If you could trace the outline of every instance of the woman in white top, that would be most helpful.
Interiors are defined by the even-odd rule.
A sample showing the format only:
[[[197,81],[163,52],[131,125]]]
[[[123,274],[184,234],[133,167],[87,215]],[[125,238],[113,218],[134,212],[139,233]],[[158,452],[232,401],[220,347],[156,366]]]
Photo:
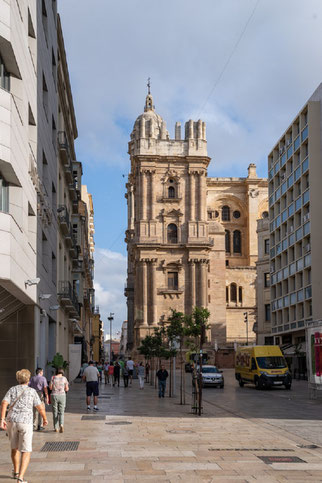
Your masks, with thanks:
[[[22,483],[27,483],[24,479],[24,475],[27,469],[29,463],[32,450],[33,424],[33,408],[35,407],[42,417],[44,427],[48,424],[44,405],[42,404],[38,395],[34,388],[28,387],[31,375],[30,371],[26,369],[22,369],[15,374],[19,385],[11,387],[3,399],[1,406],[1,413],[0,428],[7,431],[11,445],[11,456],[13,464],[12,478]],[[5,417],[8,406],[9,406],[7,417]]]
[[[69,385],[67,380],[64,376],[64,371],[62,368],[58,368],[56,376],[52,376],[49,386],[51,390],[51,397],[53,413],[53,420],[54,428],[55,432],[64,432],[64,414],[66,403],[66,394],[69,389]]]

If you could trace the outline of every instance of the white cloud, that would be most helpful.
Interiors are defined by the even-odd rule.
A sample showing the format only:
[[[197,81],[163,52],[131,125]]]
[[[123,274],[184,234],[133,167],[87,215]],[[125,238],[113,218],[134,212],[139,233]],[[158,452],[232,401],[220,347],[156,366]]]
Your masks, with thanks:
[[[96,305],[100,306],[100,311],[101,317],[104,323],[104,327],[105,333],[109,333],[109,325],[107,318],[110,313],[114,313],[113,334],[120,329],[123,321],[127,319],[126,308],[126,301],[124,295],[124,286],[126,281],[127,259],[120,253],[105,249],[96,248],[95,253],[95,285],[94,283]]]
[[[200,111],[227,61],[255,5],[255,0],[204,0],[196,4],[195,0],[164,0],[160,2],[145,0],[124,0],[120,2],[69,0],[60,3],[80,135],[78,146],[88,161],[128,165],[127,144],[131,128],[136,118],[143,111],[146,77],[151,76],[153,93],[157,111],[166,119],[172,137],[176,120],[186,121],[195,114],[207,120],[209,155],[214,159],[219,171],[238,171],[240,175],[245,174],[249,162],[262,162],[263,173],[265,157],[276,140],[292,118],[322,79],[322,66],[317,46],[322,44],[322,2],[318,0],[261,0],[220,82],[200,114]]]

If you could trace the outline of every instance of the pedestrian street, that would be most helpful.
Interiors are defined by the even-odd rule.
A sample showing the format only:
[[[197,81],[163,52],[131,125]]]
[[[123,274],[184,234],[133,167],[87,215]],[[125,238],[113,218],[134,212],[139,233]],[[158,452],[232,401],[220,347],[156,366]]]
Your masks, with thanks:
[[[309,433],[305,428],[313,425],[313,421],[304,419],[292,422],[297,430],[289,430],[286,419],[270,418],[261,419],[257,416],[238,416],[238,411],[223,402],[226,393],[231,398],[231,391],[235,391],[236,383],[227,377],[225,390],[211,389],[204,391],[204,414],[200,417],[191,414],[190,397],[187,392],[187,403],[184,407],[179,404],[178,390],[175,398],[167,397],[159,399],[157,390],[148,384],[140,391],[138,380],[134,380],[132,387],[113,387],[104,384],[100,384],[99,413],[87,412],[85,400],[85,384],[73,383],[67,397],[68,401],[65,416],[65,430],[63,434],[53,432],[52,417],[48,414],[49,424],[45,431],[34,433],[32,459],[26,475],[27,482],[55,482],[60,481],[105,482],[159,481],[176,482],[287,482],[322,481],[322,447],[311,447],[314,438],[310,440]],[[0,432],[0,481],[10,481],[11,467],[8,442],[5,433]],[[53,443],[69,443],[67,451],[51,451]],[[247,388],[245,393],[249,399],[266,395]],[[272,393],[268,396],[281,404],[279,397],[285,393]],[[311,407],[319,410],[319,402],[312,402]],[[320,421],[316,421],[317,432],[321,433],[319,426]],[[301,436],[298,429],[302,427],[305,437]],[[64,449],[62,444],[54,449]]]

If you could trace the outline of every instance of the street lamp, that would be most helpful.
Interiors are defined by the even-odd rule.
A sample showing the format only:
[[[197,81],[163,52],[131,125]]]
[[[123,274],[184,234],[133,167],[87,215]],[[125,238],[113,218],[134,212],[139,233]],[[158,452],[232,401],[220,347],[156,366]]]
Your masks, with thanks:
[[[110,313],[110,317],[109,315],[108,319],[110,323],[110,361],[108,362],[111,362],[112,352],[112,323],[114,319],[114,313]]]
[[[244,321],[246,324],[246,341],[248,347],[248,312],[244,312]]]

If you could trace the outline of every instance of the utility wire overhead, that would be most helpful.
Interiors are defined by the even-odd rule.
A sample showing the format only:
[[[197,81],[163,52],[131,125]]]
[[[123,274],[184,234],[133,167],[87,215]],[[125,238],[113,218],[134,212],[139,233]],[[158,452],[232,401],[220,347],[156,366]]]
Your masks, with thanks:
[[[201,108],[197,117],[199,119],[207,104],[209,100],[212,96],[215,90],[222,78],[231,60],[241,41],[247,29],[249,24],[252,19],[259,4],[260,0],[257,0],[255,5],[250,15],[247,20],[243,29],[229,56],[217,78]]]

